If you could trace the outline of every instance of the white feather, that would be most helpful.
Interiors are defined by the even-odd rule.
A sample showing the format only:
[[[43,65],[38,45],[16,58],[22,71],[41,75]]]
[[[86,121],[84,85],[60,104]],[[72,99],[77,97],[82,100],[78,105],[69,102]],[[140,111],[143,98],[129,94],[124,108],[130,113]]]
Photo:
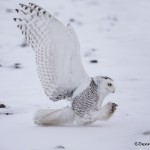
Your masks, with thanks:
[[[56,109],[41,109],[37,110],[37,111],[33,119],[36,124],[41,125],[56,125],[69,124],[73,124],[74,118],[75,118],[75,114],[73,110],[69,107],[64,107],[66,108]]]
[[[49,98],[55,101],[61,99],[71,97],[74,91],[74,90],[78,88],[80,84],[89,78],[83,67],[80,56],[80,45],[77,37],[73,29],[69,23],[66,28],[62,23],[52,16],[42,8],[34,4],[30,4],[29,7],[25,5],[21,4],[22,8],[26,14],[31,17],[27,21],[22,24],[20,22],[19,26],[26,38],[28,43],[32,46],[35,51],[37,67],[40,79],[44,89]],[[21,10],[17,13],[22,12]]]

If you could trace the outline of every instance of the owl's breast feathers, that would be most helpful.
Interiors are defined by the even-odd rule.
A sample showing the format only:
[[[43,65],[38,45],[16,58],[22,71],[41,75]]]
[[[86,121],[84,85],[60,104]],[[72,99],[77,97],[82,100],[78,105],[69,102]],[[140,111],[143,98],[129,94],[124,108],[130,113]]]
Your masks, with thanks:
[[[93,79],[92,79],[88,87],[81,93],[75,97],[73,99],[72,105],[72,109],[73,109],[76,115],[82,118],[84,118],[84,116],[88,116],[90,117],[92,112],[94,112],[98,110],[97,106],[99,98],[98,94],[97,93],[98,86],[96,84]]]

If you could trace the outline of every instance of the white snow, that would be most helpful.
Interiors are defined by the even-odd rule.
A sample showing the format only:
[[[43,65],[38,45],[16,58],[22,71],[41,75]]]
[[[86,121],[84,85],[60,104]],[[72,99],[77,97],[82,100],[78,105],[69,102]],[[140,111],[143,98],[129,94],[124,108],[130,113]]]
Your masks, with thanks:
[[[67,150],[149,150],[150,146],[135,146],[134,142],[150,143],[150,134],[147,133],[150,129],[150,77],[150,0],[50,0],[34,0],[32,2],[42,6],[66,24],[71,20],[77,34],[81,43],[81,52],[82,60],[86,70],[90,76],[101,75],[106,75],[114,79],[117,88],[115,94],[111,94],[106,98],[105,102],[112,101],[118,104],[118,109],[112,119],[107,122],[97,122],[92,125],[84,127],[69,126],[45,127],[35,125],[32,120],[34,112],[38,108],[47,106],[53,108],[61,107],[67,104],[63,102],[54,103],[48,100],[42,88],[37,75],[34,57],[34,53],[30,47],[23,48],[20,46],[24,41],[23,37],[17,28],[12,18],[16,16],[14,12],[10,12],[12,9],[17,8],[19,3],[28,3],[24,0],[0,0],[0,63],[3,67],[0,67],[0,100],[9,105],[13,115],[0,115],[0,150],[43,150],[58,149],[57,146],[62,145]],[[20,63],[22,68],[14,70],[13,65],[16,63]],[[89,61],[94,59],[98,60],[98,63],[90,63]]]

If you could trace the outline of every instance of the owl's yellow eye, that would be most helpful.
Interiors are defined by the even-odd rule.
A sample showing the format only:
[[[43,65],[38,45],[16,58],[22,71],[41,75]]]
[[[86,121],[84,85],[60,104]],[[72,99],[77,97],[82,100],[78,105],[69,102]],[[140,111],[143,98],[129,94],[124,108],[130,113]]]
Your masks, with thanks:
[[[108,83],[108,86],[111,87],[113,85],[110,83]]]

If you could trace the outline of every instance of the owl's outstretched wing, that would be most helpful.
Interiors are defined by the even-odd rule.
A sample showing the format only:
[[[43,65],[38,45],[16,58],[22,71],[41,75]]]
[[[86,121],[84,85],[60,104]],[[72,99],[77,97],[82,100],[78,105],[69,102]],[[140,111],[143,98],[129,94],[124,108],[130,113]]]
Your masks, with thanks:
[[[22,32],[26,39],[28,44],[31,45],[35,52],[36,56],[36,61],[39,77],[44,89],[46,94],[51,100],[55,101],[71,97],[73,93],[83,81],[90,79],[83,67],[80,56],[80,47],[78,39],[75,33],[70,24],[66,27],[58,20],[41,7],[32,3],[29,3],[29,6],[20,3],[21,9],[16,9],[17,13],[23,15],[22,18],[13,18],[18,23],[18,27]]]

